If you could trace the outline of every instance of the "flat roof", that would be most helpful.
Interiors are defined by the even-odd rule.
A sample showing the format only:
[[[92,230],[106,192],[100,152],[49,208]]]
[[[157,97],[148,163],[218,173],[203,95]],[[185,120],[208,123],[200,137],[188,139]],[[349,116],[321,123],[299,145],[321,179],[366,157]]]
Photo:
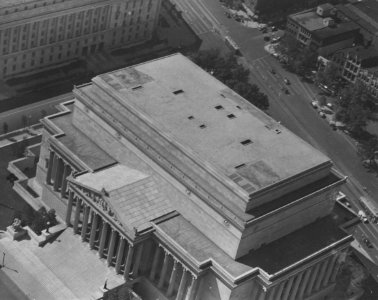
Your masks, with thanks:
[[[119,101],[131,106],[148,118],[159,132],[163,133],[165,138],[189,155],[193,154],[201,158],[205,163],[202,167],[213,169],[231,178],[250,193],[323,164],[330,161],[327,157],[255,107],[246,103],[244,99],[181,54],[176,54],[98,76],[93,79],[94,83],[100,81],[102,85],[108,86],[109,90],[116,91],[121,96]],[[111,105],[111,101],[107,101],[106,105]]]
[[[178,215],[163,222],[154,224],[158,232],[163,234],[169,241],[171,245],[185,250],[185,254],[190,257],[195,264],[200,267],[212,261],[214,266],[216,266],[222,269],[230,275],[235,278],[240,276],[253,269],[249,266],[234,260],[204,235],[195,227],[181,215]]]
[[[378,2],[375,0],[364,0],[362,1],[358,1],[354,3],[350,6],[357,8],[353,11],[366,21],[378,28]],[[368,18],[365,17],[368,16]]]
[[[313,9],[297,13],[290,15],[290,17],[302,26],[306,28],[307,30],[312,31],[321,29],[327,27],[324,23],[323,20],[324,18],[320,16],[316,13],[316,9]]]
[[[10,7],[22,4],[27,4],[31,2],[38,2],[38,0],[0,0],[0,8]],[[41,3],[41,0],[40,1]]]
[[[243,263],[252,267],[259,267],[270,274],[276,273],[292,265],[341,240],[349,235],[339,228],[338,220],[335,220],[333,215],[329,215],[314,222],[281,238],[276,240],[271,243],[261,247],[259,249],[250,251],[249,253],[238,260],[241,263]]]
[[[56,116],[50,117],[49,116],[49,120],[55,124],[58,128],[64,132],[64,136],[57,137],[57,140],[60,142],[91,169],[94,170],[100,169],[105,167],[116,163],[118,161],[115,160],[93,142],[84,134],[77,128],[72,124],[72,113],[68,113]]]

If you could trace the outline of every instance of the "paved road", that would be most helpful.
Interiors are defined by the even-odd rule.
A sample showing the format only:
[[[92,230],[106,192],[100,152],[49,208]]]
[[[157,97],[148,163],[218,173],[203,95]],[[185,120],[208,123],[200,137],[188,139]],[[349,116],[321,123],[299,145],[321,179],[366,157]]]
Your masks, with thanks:
[[[206,22],[208,30],[211,23],[216,29],[219,23],[224,25],[221,29],[221,33],[230,35],[242,50],[244,62],[251,69],[251,79],[269,96],[270,104],[269,114],[293,132],[330,157],[336,166],[349,179],[342,191],[347,195],[349,200],[358,211],[359,207],[358,198],[367,192],[374,197],[378,194],[378,179],[372,174],[368,173],[362,165],[361,160],[356,152],[356,146],[353,140],[342,132],[332,130],[327,121],[321,118],[318,113],[309,103],[318,97],[316,88],[302,81],[295,75],[284,70],[275,58],[268,54],[264,49],[265,44],[262,33],[256,29],[245,28],[236,22],[225,17],[217,0],[190,0],[174,0],[183,10],[184,18],[187,13],[192,23],[198,20],[204,21],[200,18],[208,18]],[[378,225],[374,224],[362,224],[358,227],[356,236],[360,241],[364,235],[369,238],[378,250]],[[282,87],[288,88],[290,96],[282,92]],[[284,78],[288,78],[292,84],[286,86],[284,82]],[[378,254],[377,250],[370,250],[378,261]],[[206,7],[206,15],[198,6],[202,2],[201,8]],[[276,74],[270,73],[272,68],[276,69]],[[209,19],[209,12],[213,16]],[[219,22],[213,22],[214,18]],[[201,30],[206,30],[204,26]]]

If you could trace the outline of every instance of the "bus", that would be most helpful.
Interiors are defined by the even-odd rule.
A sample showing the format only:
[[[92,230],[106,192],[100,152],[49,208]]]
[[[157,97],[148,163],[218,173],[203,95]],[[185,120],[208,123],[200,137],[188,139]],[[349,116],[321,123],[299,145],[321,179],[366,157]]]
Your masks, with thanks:
[[[367,196],[361,196],[359,200],[359,202],[363,210],[364,211],[371,222],[376,223],[378,222],[378,206],[372,198]]]
[[[225,43],[231,51],[232,50],[235,54],[240,55],[240,50],[238,46],[234,40],[229,36],[226,36],[225,39]]]

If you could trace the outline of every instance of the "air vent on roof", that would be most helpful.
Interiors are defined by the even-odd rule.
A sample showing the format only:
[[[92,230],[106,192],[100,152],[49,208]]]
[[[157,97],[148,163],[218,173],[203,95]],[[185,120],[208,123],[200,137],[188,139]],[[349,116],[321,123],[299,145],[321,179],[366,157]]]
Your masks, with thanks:
[[[206,125],[204,124],[200,125],[199,127],[202,129],[206,128]]]
[[[237,117],[233,114],[230,114],[226,116],[230,119],[236,118]]]
[[[177,95],[185,92],[181,89],[174,91],[173,94]]]
[[[245,166],[245,163],[235,166],[236,169],[241,168]]]
[[[219,105],[215,106],[215,109],[220,110],[224,109],[222,105]]]
[[[190,120],[194,119],[194,116],[189,116],[188,119]]]
[[[137,85],[139,86],[132,87],[132,90],[137,90],[142,88],[142,85]]]
[[[239,109],[241,109],[241,107],[237,105],[236,107]]]
[[[240,142],[240,143],[245,146],[250,144],[253,142],[249,139],[245,140]]]

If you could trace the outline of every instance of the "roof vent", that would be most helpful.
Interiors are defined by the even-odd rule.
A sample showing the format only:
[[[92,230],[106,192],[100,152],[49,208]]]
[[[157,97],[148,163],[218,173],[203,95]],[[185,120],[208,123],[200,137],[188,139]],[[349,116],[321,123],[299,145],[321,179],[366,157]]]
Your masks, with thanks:
[[[215,109],[220,110],[224,109],[222,105],[219,105],[215,106]]]
[[[233,119],[237,117],[233,114],[230,114],[226,116],[230,119]]]
[[[137,90],[142,88],[142,85],[137,85],[139,86],[132,87],[132,90]]]
[[[206,125],[204,124],[200,125],[199,127],[202,129],[206,128]]]
[[[236,170],[237,169],[241,168],[245,166],[245,163],[235,166]]]
[[[240,142],[240,143],[245,146],[250,144],[253,142],[249,139],[245,140]]]
[[[181,89],[178,90],[174,91],[173,90],[173,94],[177,95],[185,92]]]
[[[189,116],[188,119],[190,120],[194,119],[194,116]]]

